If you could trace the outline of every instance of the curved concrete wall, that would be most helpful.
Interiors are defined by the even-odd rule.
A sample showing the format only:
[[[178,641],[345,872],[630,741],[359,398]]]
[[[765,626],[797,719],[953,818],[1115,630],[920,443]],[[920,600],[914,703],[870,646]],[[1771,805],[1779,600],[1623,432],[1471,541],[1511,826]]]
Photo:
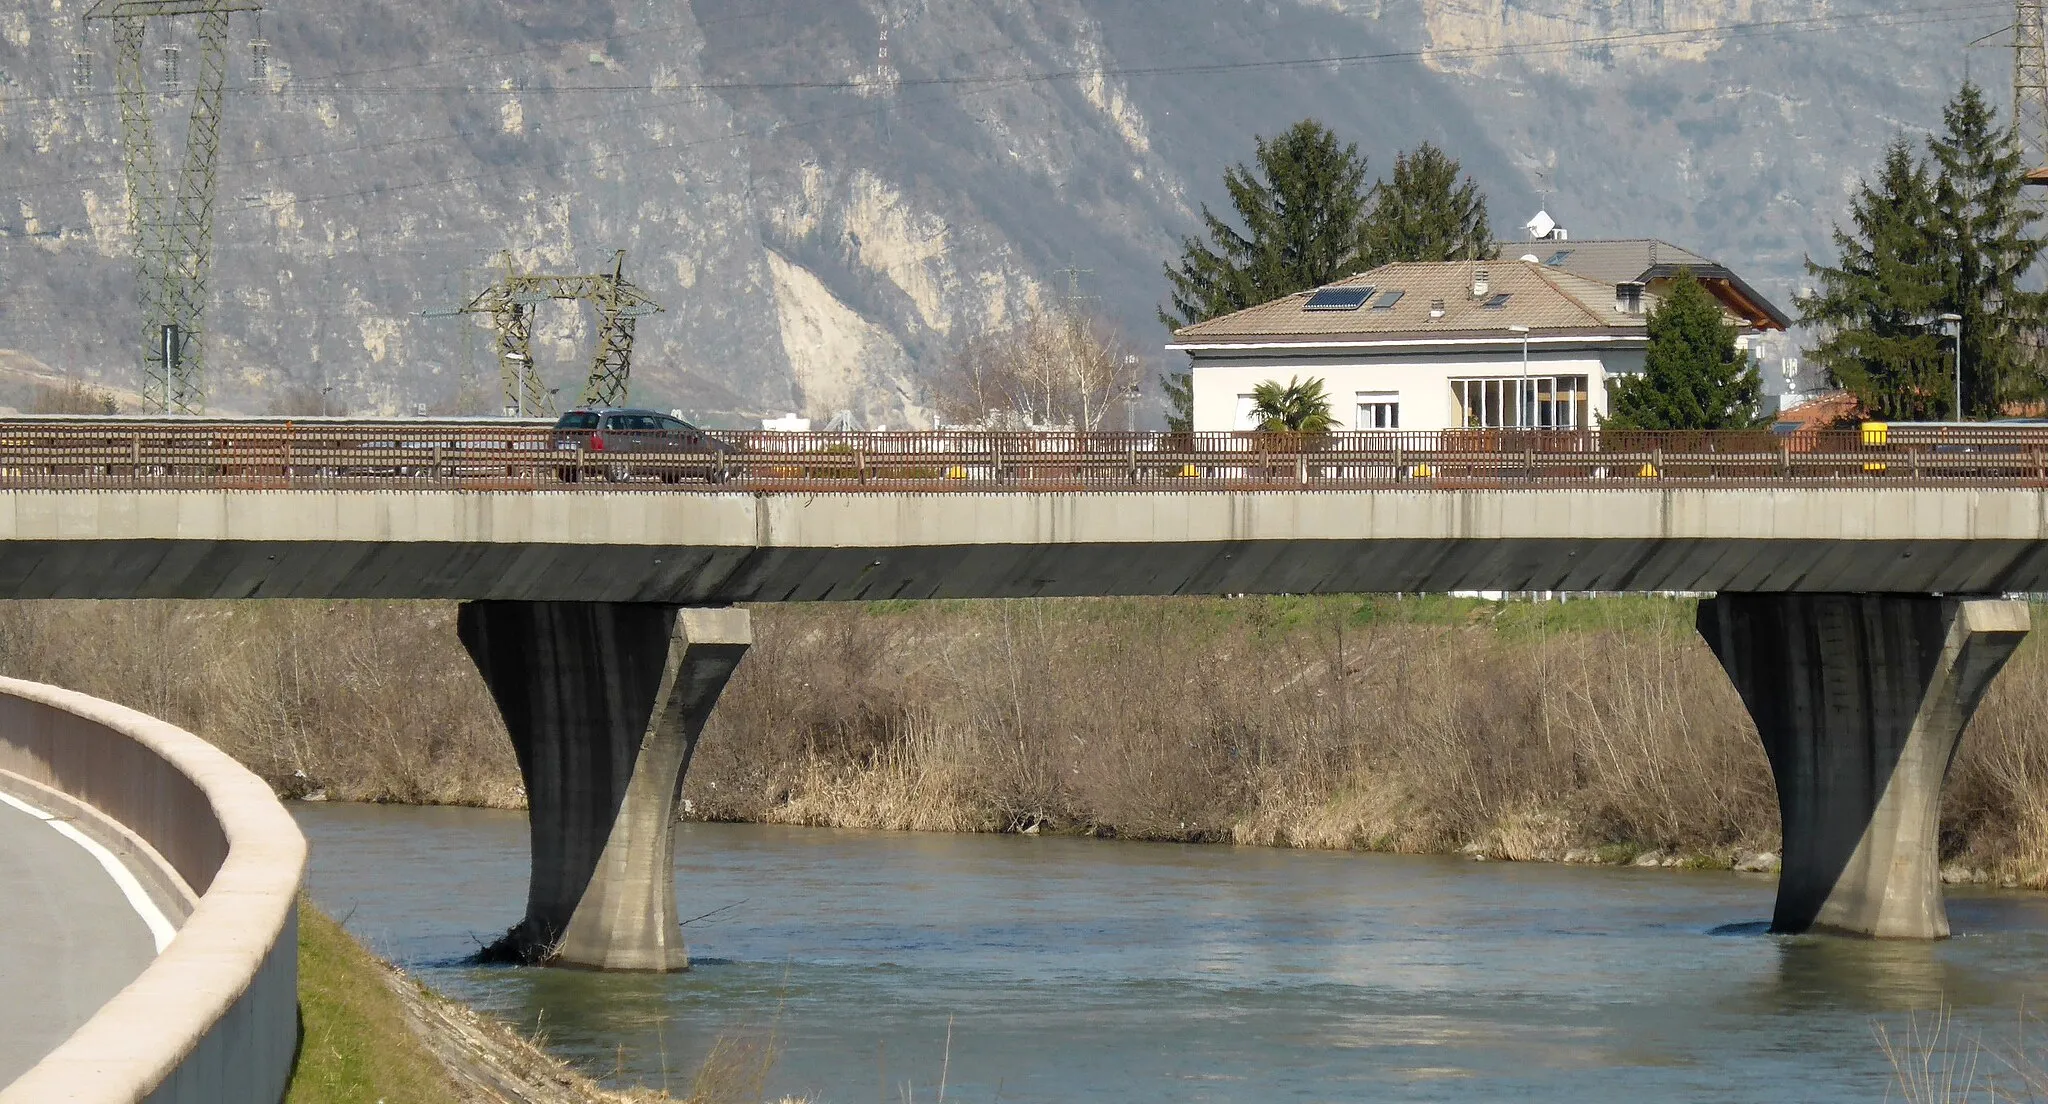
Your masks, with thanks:
[[[0,1094],[0,1104],[151,1102],[277,1102],[283,1098],[297,1045],[296,902],[307,854],[305,840],[267,785],[224,753],[177,727],[130,709],[54,687],[0,678],[0,769],[71,796],[138,836],[198,897],[174,939],[144,972],[58,1048]]]

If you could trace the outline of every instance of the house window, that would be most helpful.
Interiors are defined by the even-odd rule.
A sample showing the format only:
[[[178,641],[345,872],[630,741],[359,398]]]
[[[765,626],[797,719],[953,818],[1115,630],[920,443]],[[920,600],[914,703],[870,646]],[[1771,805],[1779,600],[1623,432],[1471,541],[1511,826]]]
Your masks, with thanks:
[[[1580,375],[1464,379],[1450,381],[1457,424],[1470,428],[1509,428],[1574,429],[1589,425],[1587,377]]]
[[[1398,392],[1358,392],[1353,428],[1357,430],[1395,430],[1400,428],[1400,408]]]

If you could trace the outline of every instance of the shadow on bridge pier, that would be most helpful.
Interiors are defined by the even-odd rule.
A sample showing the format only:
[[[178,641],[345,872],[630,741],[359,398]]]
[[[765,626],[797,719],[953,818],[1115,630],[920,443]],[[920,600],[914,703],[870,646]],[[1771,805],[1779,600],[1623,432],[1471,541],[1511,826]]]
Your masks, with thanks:
[[[1785,934],[1819,930],[1889,938],[1932,939],[1950,934],[1941,891],[1938,840],[1940,790],[1964,729],[1992,680],[2030,629],[2025,602],[1903,594],[1725,594],[1699,603],[1698,629],[1723,664],[1759,729],[1774,775],[1781,813],[1783,864],[1771,930]]]
[[[511,737],[528,795],[532,863],[526,916],[482,955],[488,960],[573,965],[603,969],[667,971],[688,968],[688,959],[675,906],[672,847],[676,805],[694,745],[722,689],[752,641],[749,614],[741,609],[689,609],[646,603],[480,601],[461,606],[457,630],[500,709]]]

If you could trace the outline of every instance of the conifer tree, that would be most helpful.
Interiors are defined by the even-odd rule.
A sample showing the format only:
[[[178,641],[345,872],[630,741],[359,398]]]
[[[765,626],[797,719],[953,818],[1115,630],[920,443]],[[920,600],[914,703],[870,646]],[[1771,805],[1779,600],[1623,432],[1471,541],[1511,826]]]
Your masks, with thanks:
[[[1164,398],[1165,416],[1168,432],[1187,433],[1192,429],[1192,412],[1193,400],[1191,371],[1161,373],[1158,378]]]
[[[1649,342],[1644,373],[1621,380],[1610,400],[1610,415],[1602,422],[1605,428],[1660,430],[1703,430],[1749,428],[1761,423],[1757,405],[1762,386],[1756,368],[1736,346],[1736,330],[1728,321],[1721,306],[1688,272],[1681,272],[1647,320]]]
[[[1461,164],[1427,141],[1414,150],[1397,156],[1391,180],[1379,183],[1374,205],[1367,224],[1365,250],[1371,265],[1402,261],[1438,261],[1491,258],[1492,239],[1484,196],[1470,176],[1460,181]]]
[[[1353,144],[1341,145],[1334,134],[1317,121],[1308,118],[1274,139],[1256,138],[1256,168],[1240,163],[1225,171],[1225,185],[1243,233],[1205,207],[1202,213],[1208,240],[1184,238],[1181,259],[1164,267],[1171,286],[1171,308],[1159,311],[1160,321],[1175,329],[1350,276],[1368,267],[1360,249],[1370,196],[1366,159]]]
[[[1838,384],[1855,395],[1872,416],[1898,420],[1933,420],[1952,410],[1942,335],[1929,322],[1945,310],[1949,280],[1947,257],[1936,224],[1935,188],[1927,169],[1903,135],[1889,144],[1875,181],[1860,184],[1850,206],[1850,228],[1836,227],[1833,237],[1841,258],[1834,268],[1806,262],[1818,285],[1815,292],[1801,301],[1803,321],[1823,327],[1823,338],[1812,354]]]
[[[1957,313],[1962,319],[1963,417],[1994,417],[2008,400],[2039,397],[2043,390],[2034,348],[2021,337],[2039,330],[2048,317],[2042,294],[2021,289],[2020,281],[2042,254],[2034,225],[2041,216],[2021,203],[2023,159],[2010,131],[1997,126],[1996,114],[1978,86],[1967,81],[1944,109],[1944,132],[1928,142],[1936,170],[1934,227],[1948,256],[1949,284],[1939,313]],[[1943,392],[1953,401],[1954,382]]]

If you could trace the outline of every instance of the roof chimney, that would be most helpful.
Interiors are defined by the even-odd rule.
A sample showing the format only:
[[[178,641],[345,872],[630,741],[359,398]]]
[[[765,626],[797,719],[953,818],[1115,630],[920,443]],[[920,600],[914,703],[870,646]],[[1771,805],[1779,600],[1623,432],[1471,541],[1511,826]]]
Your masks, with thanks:
[[[1445,300],[1441,299],[1433,299],[1430,305],[1429,314],[1430,320],[1439,320],[1443,318],[1446,312]]]
[[[1489,280],[1490,274],[1487,268],[1481,267],[1475,270],[1470,289],[1471,297],[1475,299],[1482,299],[1487,297],[1489,293]]]

